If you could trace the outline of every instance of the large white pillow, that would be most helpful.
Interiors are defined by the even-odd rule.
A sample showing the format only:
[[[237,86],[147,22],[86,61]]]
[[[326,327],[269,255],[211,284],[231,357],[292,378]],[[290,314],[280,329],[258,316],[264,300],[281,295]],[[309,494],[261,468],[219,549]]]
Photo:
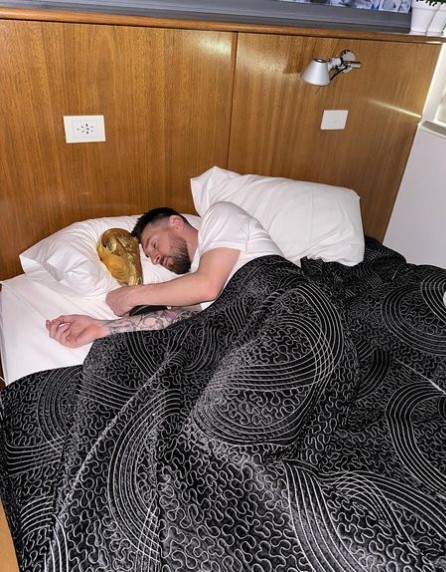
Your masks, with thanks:
[[[202,216],[211,205],[220,201],[234,202],[260,221],[287,258],[297,263],[302,257],[319,258],[325,261],[335,261],[348,265],[355,265],[363,260],[364,252],[364,238],[359,200],[359,196],[351,189],[309,182],[255,175],[241,175],[215,166],[198,177],[191,179],[191,185],[194,203],[197,212]]]
[[[109,291],[119,287],[119,283],[114,279],[103,263],[99,260],[96,250],[96,245],[99,238],[105,230],[116,227],[132,231],[139,215],[133,216],[107,217],[93,219],[77,222],[57,232],[35,244],[20,255],[20,259],[23,270],[32,279],[43,284],[60,293],[74,296],[89,297],[103,296]],[[153,265],[141,250],[141,260],[144,278],[144,283],[152,283],[163,282],[171,279],[177,275],[158,265]],[[201,219],[194,215],[185,215],[191,224],[198,228]]]

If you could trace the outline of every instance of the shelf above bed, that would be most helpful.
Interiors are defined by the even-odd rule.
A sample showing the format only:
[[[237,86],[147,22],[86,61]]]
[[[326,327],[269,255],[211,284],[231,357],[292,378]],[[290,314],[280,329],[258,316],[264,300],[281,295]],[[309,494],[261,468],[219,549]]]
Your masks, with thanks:
[[[114,15],[208,21],[293,27],[303,27],[329,29],[337,29],[408,34],[410,26],[410,14],[395,12],[345,8],[320,4],[293,2],[281,2],[274,0],[229,0],[217,3],[212,0],[184,0],[180,1],[136,0],[121,1],[117,0],[97,0],[89,3],[84,0],[66,1],[45,1],[12,0],[2,3],[2,7],[38,9],[46,11],[57,10],[97,14],[109,13]]]

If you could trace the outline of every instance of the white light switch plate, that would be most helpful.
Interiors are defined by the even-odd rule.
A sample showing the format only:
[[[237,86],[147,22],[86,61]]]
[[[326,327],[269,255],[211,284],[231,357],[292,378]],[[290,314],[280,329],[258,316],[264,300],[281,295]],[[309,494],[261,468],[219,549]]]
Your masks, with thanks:
[[[65,137],[67,143],[101,142],[106,140],[105,135],[104,115],[90,115],[88,116],[64,116]]]
[[[345,128],[348,114],[348,110],[324,110],[323,116],[321,124],[321,130],[341,130]]]

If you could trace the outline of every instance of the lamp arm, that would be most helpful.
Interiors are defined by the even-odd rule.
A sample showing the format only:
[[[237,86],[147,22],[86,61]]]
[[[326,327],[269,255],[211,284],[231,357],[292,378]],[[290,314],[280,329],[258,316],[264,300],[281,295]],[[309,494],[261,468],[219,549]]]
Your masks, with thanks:
[[[352,68],[358,69],[362,67],[362,63],[358,61],[349,61],[347,62],[343,62],[345,63],[347,67]]]
[[[340,66],[344,63],[341,57],[335,57],[337,58],[332,58],[328,60],[328,70],[330,71],[334,69],[334,68],[338,68]]]
[[[344,52],[341,55],[337,57],[328,60],[328,68],[330,75],[330,81],[334,78],[341,73],[350,71],[352,69],[357,69],[361,68],[362,64],[361,62],[354,60],[343,59]]]

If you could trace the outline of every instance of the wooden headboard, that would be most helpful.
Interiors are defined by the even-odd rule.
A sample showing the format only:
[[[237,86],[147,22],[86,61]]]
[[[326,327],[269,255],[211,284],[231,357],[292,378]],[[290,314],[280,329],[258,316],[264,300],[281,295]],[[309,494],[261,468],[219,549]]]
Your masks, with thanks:
[[[240,172],[288,177],[350,187],[360,193],[365,232],[379,239],[383,239],[440,49],[440,39],[404,35],[156,19],[115,15],[0,9],[0,202],[2,215],[0,229],[0,279],[20,273],[18,254],[35,242],[74,221],[92,217],[138,213],[165,203],[184,212],[194,212],[188,180],[214,165]],[[344,49],[352,49],[364,67],[337,79],[325,89],[304,84],[298,75],[313,57],[332,57]],[[64,136],[63,115],[105,115],[106,143],[66,144]],[[321,131],[320,124],[324,108],[350,111],[345,131]]]

